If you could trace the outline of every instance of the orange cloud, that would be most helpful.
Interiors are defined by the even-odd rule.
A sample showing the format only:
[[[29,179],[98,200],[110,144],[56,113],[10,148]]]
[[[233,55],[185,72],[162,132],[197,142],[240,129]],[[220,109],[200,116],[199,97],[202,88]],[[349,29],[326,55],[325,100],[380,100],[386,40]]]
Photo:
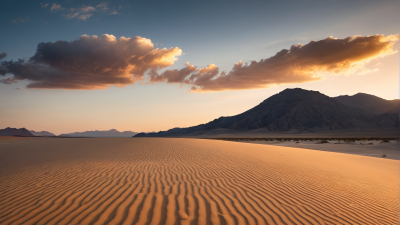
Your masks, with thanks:
[[[154,44],[148,39],[140,37],[127,38],[123,37],[119,39],[112,35],[105,34],[100,37],[83,35],[78,39],[70,42],[66,41],[62,41],[43,43],[38,45],[36,54],[27,61],[21,60],[15,61],[4,61],[1,66],[9,73],[13,74],[15,80],[29,80],[28,88],[51,88],[74,89],[104,89],[111,85],[122,86],[129,84],[134,84],[137,80],[142,80],[145,72],[152,69],[157,70],[173,65],[177,58],[183,52],[178,48],[162,49],[154,48]]]
[[[57,12],[59,10],[63,10],[63,6],[62,8],[61,5],[57,5],[56,3],[53,3],[50,9],[52,13],[55,12]],[[48,7],[47,6],[46,4],[44,8]],[[42,6],[43,8],[43,5]]]
[[[159,80],[174,83],[182,83],[192,85],[192,91],[200,92],[262,88],[285,84],[301,83],[320,80],[329,75],[341,75],[360,74],[372,71],[365,69],[365,64],[372,59],[383,57],[396,53],[398,51],[393,49],[394,44],[398,41],[399,35],[376,35],[364,37],[357,36],[340,39],[331,37],[318,41],[312,41],[304,46],[300,44],[292,45],[289,50],[284,49],[269,58],[244,64],[241,62],[236,63],[229,73],[218,73],[218,67],[212,64],[205,68],[201,69],[193,69],[189,75],[188,66],[181,70],[168,70],[159,76],[166,78]],[[175,77],[180,79],[171,80],[170,77]],[[151,74],[151,76],[157,77],[157,75]]]
[[[393,54],[399,50],[393,50],[394,44],[399,40],[399,35],[390,35],[357,36],[341,39],[330,37],[317,41],[312,41],[305,45],[298,44],[282,50],[269,58],[247,63],[239,62],[235,64],[230,72],[219,72],[219,67],[213,64],[203,68],[198,68],[187,63],[183,69],[167,70],[159,74],[159,70],[173,65],[182,52],[179,48],[162,49],[154,48],[154,44],[148,39],[140,37],[127,38],[123,37],[119,39],[112,35],[105,34],[100,37],[83,35],[78,39],[70,42],[63,41],[39,43],[36,54],[27,61],[21,60],[15,61],[2,61],[0,68],[0,75],[13,74],[12,81],[23,80],[29,80],[28,88],[96,89],[104,89],[111,85],[123,86],[147,79],[151,83],[159,82],[174,83],[191,86],[191,91],[198,92],[233,90],[263,88],[285,84],[293,84],[321,80],[328,76],[337,75],[363,74],[373,71],[366,69],[365,64],[371,60]],[[2,83],[12,83],[10,79]]]
[[[189,80],[185,80],[188,76],[194,72],[200,70],[194,66],[190,65],[188,64],[190,63],[186,63],[186,67],[180,70],[174,69],[176,70],[167,70],[161,74],[158,74],[156,70],[150,71],[150,82],[160,82],[164,81],[170,83],[190,83]]]

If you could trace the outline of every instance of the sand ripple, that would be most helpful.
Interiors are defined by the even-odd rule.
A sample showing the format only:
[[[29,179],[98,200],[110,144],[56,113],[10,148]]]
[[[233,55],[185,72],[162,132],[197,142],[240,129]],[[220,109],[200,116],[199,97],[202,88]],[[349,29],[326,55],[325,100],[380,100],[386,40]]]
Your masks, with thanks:
[[[292,148],[209,140],[146,138],[59,139],[45,138],[45,139],[2,141],[0,145],[0,224],[192,224],[398,224],[399,194],[399,161]]]

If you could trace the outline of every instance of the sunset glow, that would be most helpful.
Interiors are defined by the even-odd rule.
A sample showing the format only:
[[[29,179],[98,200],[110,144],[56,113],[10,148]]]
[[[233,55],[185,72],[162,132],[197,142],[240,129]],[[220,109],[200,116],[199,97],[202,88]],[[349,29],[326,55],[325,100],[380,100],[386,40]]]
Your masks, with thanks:
[[[212,14],[213,21],[220,21],[221,27],[205,22],[199,22],[202,6],[195,10],[185,23],[178,17],[169,17],[171,21],[162,21],[165,16],[164,8],[155,8],[151,15],[156,19],[134,20],[143,13],[136,7],[123,3],[89,3],[82,5],[75,3],[29,3],[28,16],[6,13],[2,14],[3,21],[10,21],[5,25],[8,35],[0,37],[0,88],[1,117],[0,126],[25,127],[37,130],[48,130],[58,133],[91,130],[109,130],[156,131],[179,127],[186,127],[209,121],[222,116],[230,116],[247,110],[280,90],[296,87],[318,91],[332,97],[345,94],[353,95],[359,92],[372,94],[385,99],[395,99],[399,97],[399,36],[395,23],[399,4],[389,1],[378,5],[374,3],[349,5],[353,10],[344,10],[340,17],[335,14],[333,5],[308,9],[306,4],[299,5],[294,3],[286,10],[288,14],[302,8],[312,15],[323,10],[325,16],[317,20],[307,17],[263,23],[257,21],[254,17],[269,18],[276,12],[249,11],[251,8],[231,6],[235,15],[221,11],[222,15],[232,20],[219,19],[218,14]],[[375,8],[376,15],[373,20],[368,16],[371,8]],[[12,36],[23,36],[30,41],[20,41]],[[240,18],[252,25],[244,26],[239,22]],[[187,30],[174,30],[177,23]],[[74,27],[68,30],[59,29],[61,25]],[[228,24],[242,26],[243,31],[238,30]],[[288,31],[281,32],[281,27],[290,27]],[[10,12],[17,6],[10,4]],[[297,26],[300,22],[311,26]],[[166,8],[174,8],[173,3]],[[151,7],[145,4],[141,8]],[[187,22],[190,26],[183,26]]]
[[[0,224],[31,225],[41,224],[102,225],[110,224],[129,225],[211,225],[390,224],[400,224],[400,169],[400,29],[400,0],[339,0],[331,1],[309,0],[190,1],[174,0],[129,1],[121,0],[99,2],[92,0],[46,2],[35,0],[7,0],[0,3],[0,133]]]

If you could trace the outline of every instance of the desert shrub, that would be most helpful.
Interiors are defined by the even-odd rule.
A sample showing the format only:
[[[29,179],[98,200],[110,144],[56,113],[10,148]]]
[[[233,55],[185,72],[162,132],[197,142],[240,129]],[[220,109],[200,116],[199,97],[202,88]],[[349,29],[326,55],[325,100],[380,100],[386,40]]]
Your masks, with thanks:
[[[323,140],[319,143],[330,143],[326,140]]]

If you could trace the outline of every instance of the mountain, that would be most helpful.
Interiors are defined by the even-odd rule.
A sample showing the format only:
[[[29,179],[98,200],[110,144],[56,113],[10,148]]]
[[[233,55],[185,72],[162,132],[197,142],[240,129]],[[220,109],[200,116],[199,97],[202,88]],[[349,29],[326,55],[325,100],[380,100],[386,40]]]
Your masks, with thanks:
[[[8,128],[2,129],[0,129],[0,136],[19,136],[30,137],[34,136],[34,135],[30,133],[27,129],[23,128],[19,128],[21,129],[6,127]]]
[[[263,130],[266,132],[290,132],[294,133],[311,132],[323,132],[323,131],[360,129],[395,128],[398,123],[399,118],[394,114],[389,113],[385,116],[379,117],[374,113],[358,108],[346,105],[335,99],[327,96],[318,92],[296,88],[294,89],[287,89],[270,97],[255,107],[239,115],[228,117],[221,117],[208,123],[186,128],[174,128],[169,130],[151,134],[139,133],[134,137],[157,137],[180,136],[191,136],[222,132],[233,131],[241,133],[252,132],[259,130]]]
[[[370,120],[374,122],[374,126],[378,128],[388,127],[393,126],[398,127],[400,126],[399,121],[399,114],[397,113],[386,113],[382,114],[376,115]]]
[[[62,134],[58,136],[65,137],[132,137],[132,136],[137,134],[137,132],[127,131],[119,132],[119,131],[115,129],[110,129],[112,130],[105,131],[101,131],[95,130],[97,131],[91,131],[79,132],[63,134]]]
[[[386,100],[373,95],[363,93],[359,93],[352,96],[344,95],[336,97],[334,99],[339,102],[346,105],[362,109],[376,114],[391,113],[398,113],[400,109],[400,101],[399,99],[391,100]]]
[[[56,135],[47,131],[37,131],[29,130],[29,132],[35,136],[56,136]]]

